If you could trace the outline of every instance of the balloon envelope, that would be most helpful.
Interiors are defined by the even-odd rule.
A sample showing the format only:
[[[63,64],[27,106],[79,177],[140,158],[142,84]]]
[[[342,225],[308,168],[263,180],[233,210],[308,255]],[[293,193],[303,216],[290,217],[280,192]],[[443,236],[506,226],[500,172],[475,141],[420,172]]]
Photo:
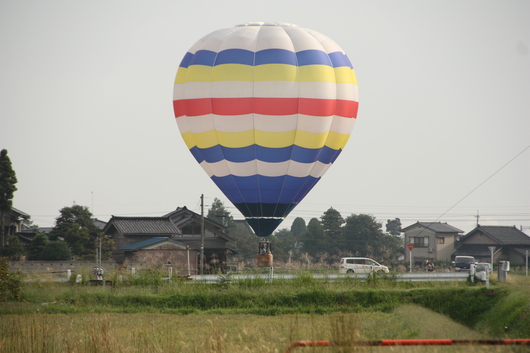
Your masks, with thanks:
[[[334,41],[315,31],[288,24],[259,22],[214,31],[201,39],[185,54],[176,75],[173,101],[175,115],[180,132],[188,148],[197,161],[225,195],[245,217],[257,236],[268,236],[316,184],[341,152],[349,138],[358,111],[358,94],[356,76],[348,57]]]

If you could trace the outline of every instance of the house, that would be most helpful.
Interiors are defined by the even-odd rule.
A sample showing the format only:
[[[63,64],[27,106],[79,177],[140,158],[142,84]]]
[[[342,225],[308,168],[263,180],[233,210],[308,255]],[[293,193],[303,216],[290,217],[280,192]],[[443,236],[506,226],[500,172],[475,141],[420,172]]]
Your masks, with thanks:
[[[13,207],[9,212],[0,213],[0,218],[3,214],[3,224],[5,233],[6,241],[8,236],[14,236],[22,230],[22,223],[24,219],[29,219],[30,217],[29,215]]]
[[[530,252],[530,236],[513,226],[487,226],[477,225],[477,227],[461,238],[456,247],[456,251],[452,254],[453,258],[458,255],[463,255],[474,256],[478,262],[490,262],[492,255],[491,249],[493,251],[493,264],[503,259],[515,264],[524,264],[526,260],[526,251]]]
[[[446,223],[436,222],[417,222],[401,230],[404,232],[404,240],[405,244],[414,244],[412,251],[405,247],[405,259],[408,263],[412,252],[412,258],[414,265],[422,266],[428,260],[434,261],[439,260],[443,260],[450,261],[455,249],[455,244],[463,231]]]
[[[174,238],[166,237],[153,237],[153,238],[131,245],[121,248],[124,253],[125,262],[147,262],[163,264],[174,269],[180,276],[184,276],[192,274],[196,274],[199,272],[197,267],[198,263],[197,259],[200,253],[200,249],[191,247],[179,242]]]
[[[4,233],[0,234],[0,246],[8,245],[9,241],[9,236],[17,236],[20,240],[19,232],[23,231],[22,230],[22,226],[23,220],[31,218],[30,216],[24,212],[12,207],[10,211],[6,212],[0,213],[0,217],[3,217],[3,224],[4,229]]]
[[[116,245],[112,257],[118,264],[122,264],[132,256],[129,252],[150,250],[154,244],[144,243],[155,238],[166,238],[164,243],[159,244],[159,250],[169,250],[162,247],[172,246],[174,250],[182,252],[183,248],[187,246],[194,251],[202,247],[201,232],[203,218],[198,214],[183,207],[160,217],[125,217],[113,216],[103,229],[104,234],[111,237]],[[224,232],[225,227],[217,222],[204,218],[204,240],[205,270],[210,271],[217,269],[222,271],[226,270],[227,255],[234,252],[226,244],[235,240]],[[196,255],[191,261],[196,265],[199,260]],[[187,267],[187,263],[178,263],[179,268]]]
[[[44,234],[48,236],[49,234],[53,229],[53,227],[38,227],[40,228],[22,229],[17,235],[21,243],[25,246],[29,246],[37,234],[40,233]]]

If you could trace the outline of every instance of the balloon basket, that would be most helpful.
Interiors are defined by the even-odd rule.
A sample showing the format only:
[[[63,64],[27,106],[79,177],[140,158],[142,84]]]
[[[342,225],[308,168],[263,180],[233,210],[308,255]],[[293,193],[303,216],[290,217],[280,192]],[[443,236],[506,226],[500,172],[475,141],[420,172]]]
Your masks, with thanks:
[[[257,266],[260,267],[272,267],[273,265],[273,255],[271,249],[271,242],[265,238],[261,238],[259,241],[259,248],[257,258]]]
[[[271,254],[267,254],[263,255],[257,255],[257,266],[260,267],[272,267],[273,265],[273,255]]]

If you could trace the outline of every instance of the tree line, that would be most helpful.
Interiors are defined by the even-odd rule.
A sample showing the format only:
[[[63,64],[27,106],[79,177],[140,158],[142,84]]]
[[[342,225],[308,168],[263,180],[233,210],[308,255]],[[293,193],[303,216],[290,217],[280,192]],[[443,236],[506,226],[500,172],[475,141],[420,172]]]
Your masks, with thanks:
[[[393,261],[403,254],[404,245],[401,236],[401,222],[399,218],[387,221],[384,232],[382,224],[371,215],[365,214],[352,214],[344,218],[337,209],[331,207],[318,218],[313,218],[307,223],[302,217],[297,217],[289,228],[280,229],[267,238],[271,240],[275,262],[291,262],[332,264],[337,263],[339,257],[352,256],[370,257],[380,261]],[[258,250],[259,238],[253,234],[249,228],[234,220],[230,213],[219,199],[215,199],[207,214],[207,218],[225,225],[227,234],[236,240],[229,244],[237,252],[236,259],[242,261],[251,263],[255,261]]]

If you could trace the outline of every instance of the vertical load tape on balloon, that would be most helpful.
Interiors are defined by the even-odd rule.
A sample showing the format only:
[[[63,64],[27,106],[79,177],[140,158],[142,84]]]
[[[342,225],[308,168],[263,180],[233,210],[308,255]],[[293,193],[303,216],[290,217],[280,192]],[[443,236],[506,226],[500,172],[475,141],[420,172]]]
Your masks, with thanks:
[[[243,215],[258,236],[268,236],[316,184],[342,151],[350,136],[358,111],[358,90],[355,72],[346,54],[334,41],[315,31],[284,23],[265,23],[257,22],[215,31],[200,39],[185,55],[176,74],[173,101],[175,115],[180,132],[188,148],[197,161],[225,195]]]

